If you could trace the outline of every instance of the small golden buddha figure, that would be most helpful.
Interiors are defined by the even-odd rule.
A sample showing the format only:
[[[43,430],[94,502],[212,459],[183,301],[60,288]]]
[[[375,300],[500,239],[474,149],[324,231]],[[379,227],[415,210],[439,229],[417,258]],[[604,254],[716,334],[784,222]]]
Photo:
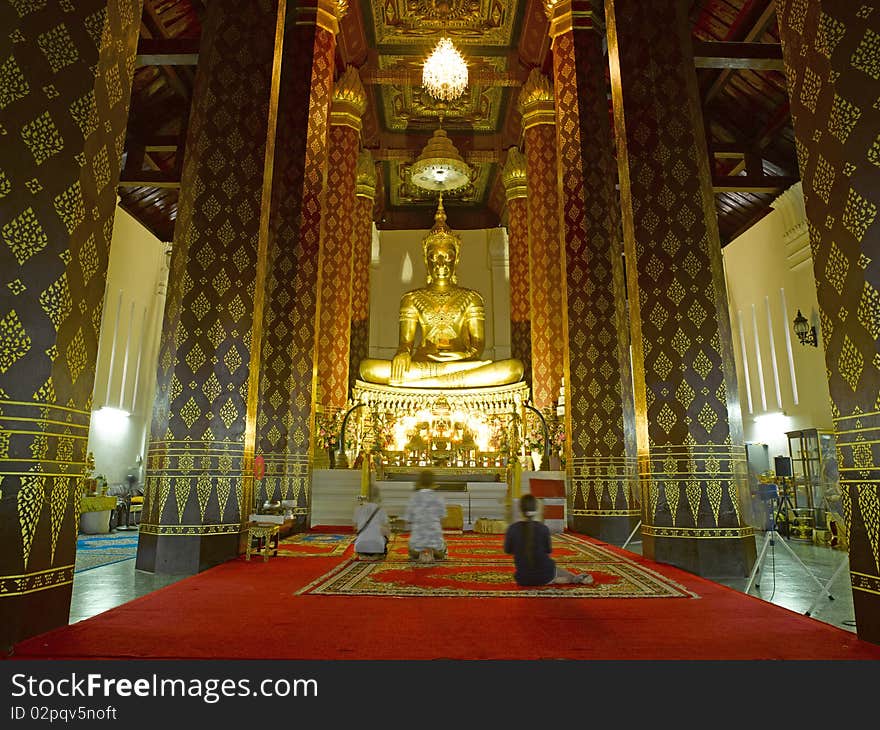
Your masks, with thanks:
[[[435,217],[435,225],[422,243],[427,271],[427,286],[403,294],[400,305],[398,350],[392,360],[366,359],[360,363],[360,378],[367,382],[417,388],[476,388],[509,384],[521,380],[524,370],[522,362],[515,359],[494,361],[480,359],[484,346],[485,307],[482,296],[478,292],[457,285],[455,270],[460,258],[460,238],[448,228],[441,197]],[[421,342],[416,346],[416,334],[421,328]]]

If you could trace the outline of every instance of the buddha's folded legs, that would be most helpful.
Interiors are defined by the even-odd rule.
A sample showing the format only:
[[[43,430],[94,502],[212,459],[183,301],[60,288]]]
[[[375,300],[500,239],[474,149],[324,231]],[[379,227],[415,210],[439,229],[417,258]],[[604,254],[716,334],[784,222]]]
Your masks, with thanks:
[[[484,360],[444,362],[412,362],[403,383],[390,383],[391,360],[367,359],[360,364],[360,377],[367,381],[409,387],[432,388],[454,388],[483,387],[518,382],[523,376],[523,364],[517,360],[505,360],[496,362]]]

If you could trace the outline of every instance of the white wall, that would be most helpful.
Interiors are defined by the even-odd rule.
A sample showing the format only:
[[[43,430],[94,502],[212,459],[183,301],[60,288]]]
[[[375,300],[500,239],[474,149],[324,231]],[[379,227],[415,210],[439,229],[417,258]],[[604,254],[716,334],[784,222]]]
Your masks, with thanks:
[[[94,454],[96,473],[105,475],[110,484],[123,483],[127,471],[144,452],[144,446],[152,409],[167,275],[166,243],[161,242],[124,210],[117,207],[110,250],[103,316],[98,348],[98,356],[88,448]],[[99,410],[104,406],[129,411],[130,416]]]
[[[818,306],[802,192],[799,182],[780,196],[773,204],[774,210],[723,249],[724,268],[727,285],[737,373],[746,442],[768,444],[771,469],[773,456],[789,454],[785,432],[805,428],[832,428],[830,402],[818,316]],[[799,309],[817,328],[819,347],[801,345],[793,330],[793,321]]]
[[[391,231],[378,231],[378,243],[374,240],[370,282],[370,357],[390,359],[397,349],[400,298],[407,291],[425,286],[426,276],[422,241],[429,231]],[[477,290],[485,299],[486,313],[484,358],[496,360],[510,357],[510,298],[506,232],[500,228],[475,230],[455,231],[462,239],[460,259],[456,272],[459,285]]]

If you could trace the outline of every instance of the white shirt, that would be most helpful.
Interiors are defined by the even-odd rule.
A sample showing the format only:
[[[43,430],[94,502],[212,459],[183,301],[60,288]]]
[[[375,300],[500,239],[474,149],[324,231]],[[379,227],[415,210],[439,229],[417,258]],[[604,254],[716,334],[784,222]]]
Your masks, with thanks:
[[[405,518],[410,527],[409,549],[417,551],[427,549],[443,550],[445,546],[441,522],[446,514],[446,507],[444,499],[432,489],[421,489],[413,494],[407,507]]]
[[[386,548],[386,537],[390,534],[389,517],[383,508],[372,502],[367,502],[357,507],[354,516],[355,530],[359,531],[354,544],[355,551],[359,553],[383,553]],[[370,516],[378,509],[375,515],[370,521]]]

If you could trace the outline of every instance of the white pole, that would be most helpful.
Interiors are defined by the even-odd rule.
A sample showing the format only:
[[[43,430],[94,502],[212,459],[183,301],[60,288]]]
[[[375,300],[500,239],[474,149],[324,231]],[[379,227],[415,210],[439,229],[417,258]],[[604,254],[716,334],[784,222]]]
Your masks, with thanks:
[[[144,305],[140,331],[139,344],[132,396],[131,407],[131,413],[135,414],[135,408],[139,383],[139,376],[141,365],[142,355],[145,343],[146,330],[145,327],[147,315],[147,307]]]
[[[774,335],[773,330],[769,296],[765,296],[765,301],[769,339],[772,369],[777,405],[782,410],[782,402],[780,385]]]
[[[761,352],[755,303],[751,304],[752,316],[752,320],[754,336],[754,342],[756,354],[757,374],[760,390],[762,410],[766,412],[767,408]]]
[[[110,406],[110,396],[114,367],[116,351],[116,345],[118,333],[119,321],[121,313],[122,295],[123,293],[121,289],[119,293],[116,317],[115,319],[113,337],[111,345],[111,351],[107,375],[107,385],[104,406]]]
[[[742,311],[738,310],[737,316],[743,367],[747,398],[748,412],[749,414],[753,413],[753,406],[747,351],[745,340],[744,332]]]
[[[132,300],[125,348],[119,398],[119,408],[123,410],[124,406],[125,387],[127,380],[127,373],[131,340],[131,336],[133,327],[135,303]]]
[[[794,363],[791,338],[789,327],[789,319],[786,301],[784,287],[779,289],[780,295],[783,321],[785,325],[784,328],[786,348],[790,373],[793,399],[794,404],[798,406],[799,398]]]

